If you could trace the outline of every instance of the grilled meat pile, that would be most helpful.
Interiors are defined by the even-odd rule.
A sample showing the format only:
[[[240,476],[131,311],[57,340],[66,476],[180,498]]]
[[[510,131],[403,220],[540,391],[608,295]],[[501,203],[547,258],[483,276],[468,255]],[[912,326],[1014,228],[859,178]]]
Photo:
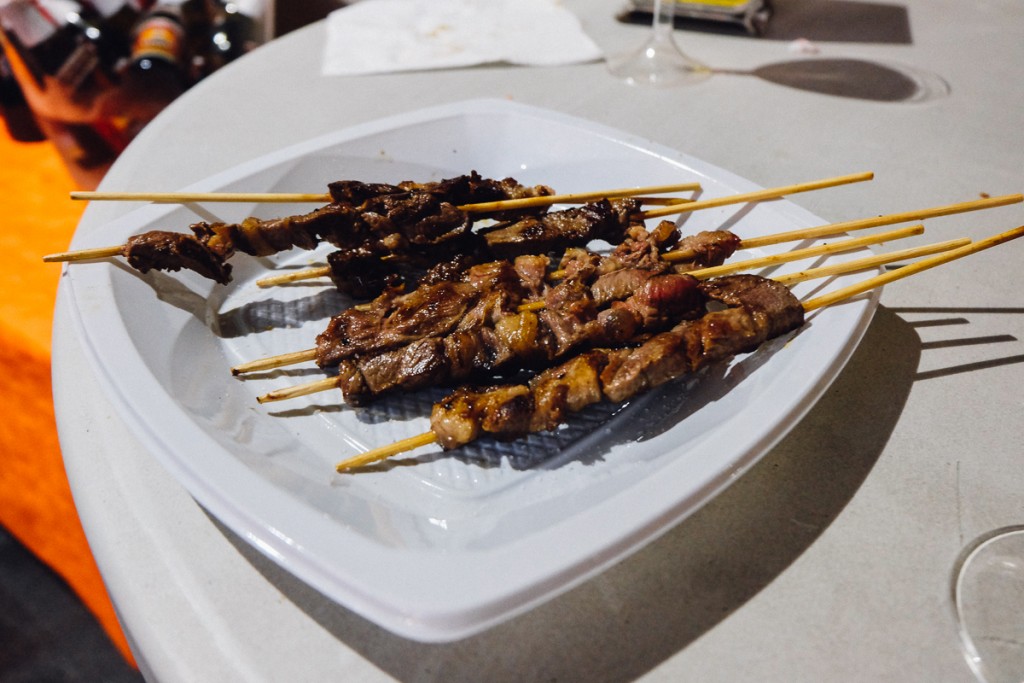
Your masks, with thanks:
[[[459,270],[460,264],[453,266],[449,280],[439,277],[404,295],[389,289],[367,305],[348,309],[333,318],[317,338],[316,357],[320,367],[332,367],[349,358],[368,356],[422,339],[481,327],[487,320],[493,324],[500,317],[516,314],[522,302],[544,300],[546,310],[541,316],[542,322],[552,328],[554,339],[565,338],[585,320],[595,319],[600,308],[637,292],[653,276],[678,270],[679,265],[662,259],[661,249],[670,244],[686,243],[684,267],[719,264],[730,254],[739,241],[732,233],[706,232],[680,240],[675,225],[666,221],[649,233],[640,226],[631,226],[628,236],[608,257],[580,248],[567,249],[559,264],[560,282],[550,285],[547,255],[523,255],[511,261],[494,261]],[[556,320],[555,313],[565,315]]]
[[[599,310],[592,298],[580,289],[580,296],[562,299],[562,306],[538,312],[509,310],[505,307],[495,307],[483,315],[466,316],[449,334],[421,338],[391,350],[350,358],[339,363],[338,384],[347,403],[359,405],[396,390],[417,390],[428,386],[449,385],[454,381],[490,376],[501,370],[545,367],[583,349],[600,345],[619,345],[631,342],[640,334],[660,330],[677,320],[700,315],[703,311],[701,298],[697,296],[697,281],[687,275],[668,273],[650,276],[632,296]]]

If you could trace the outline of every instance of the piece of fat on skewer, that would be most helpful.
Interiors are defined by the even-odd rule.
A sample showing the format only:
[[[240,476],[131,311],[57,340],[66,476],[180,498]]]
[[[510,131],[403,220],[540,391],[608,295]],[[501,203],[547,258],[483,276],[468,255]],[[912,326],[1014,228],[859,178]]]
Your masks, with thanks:
[[[122,192],[100,191],[75,191],[70,193],[71,199],[89,201],[138,201],[156,203],[195,203],[210,202],[233,203],[330,203],[333,199],[329,193],[294,193],[194,192]],[[560,203],[583,203],[597,199],[626,197],[648,194],[665,194],[679,192],[699,192],[703,187],[697,182],[679,183],[642,186],[573,193],[555,194],[461,205],[459,209],[469,212],[500,211],[537,207]],[[651,203],[674,203],[681,200],[652,199]]]

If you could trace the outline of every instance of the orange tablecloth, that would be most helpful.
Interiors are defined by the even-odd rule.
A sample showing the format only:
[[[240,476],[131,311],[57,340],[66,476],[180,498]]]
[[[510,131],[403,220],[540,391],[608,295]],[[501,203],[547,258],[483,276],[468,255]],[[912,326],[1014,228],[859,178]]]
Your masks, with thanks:
[[[0,270],[0,371],[3,375],[5,391],[0,392],[0,451],[5,462],[0,469],[0,522],[29,549],[61,575],[97,618],[116,645],[130,661],[131,656],[78,519],[63,466],[56,433],[50,382],[50,349],[52,314],[61,266],[41,263],[42,254],[65,250],[85,206],[68,200],[73,181],[50,143],[17,143],[0,127],[0,204],[3,208],[0,232],[0,251],[4,256],[4,266]]]

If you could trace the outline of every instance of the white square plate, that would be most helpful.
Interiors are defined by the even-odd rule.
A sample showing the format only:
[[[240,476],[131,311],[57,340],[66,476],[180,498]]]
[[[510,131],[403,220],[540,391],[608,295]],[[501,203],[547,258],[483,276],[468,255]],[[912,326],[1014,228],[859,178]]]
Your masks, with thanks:
[[[121,263],[68,266],[77,324],[103,385],[140,440],[212,514],[290,571],[341,604],[400,635],[423,641],[447,641],[470,635],[566,590],[641,546],[686,516],[754,463],[799,420],[838,373],[869,324],[876,298],[866,296],[814,314],[801,331],[687,381],[670,384],[623,407],[605,407],[584,413],[567,428],[506,444],[485,440],[452,454],[428,447],[377,470],[339,476],[334,463],[371,447],[428,430],[429,405],[444,392],[396,396],[358,410],[344,406],[338,393],[306,397],[283,404],[257,405],[257,394],[320,376],[310,365],[239,380],[228,369],[242,361],[309,347],[330,316],[349,303],[330,287],[312,284],[259,290],[253,283],[273,268],[301,267],[322,259],[322,251],[290,252],[268,259],[235,256],[235,281],[221,287],[190,273],[138,273]],[[488,177],[513,176],[525,184],[547,184],[562,192],[699,180],[704,199],[759,189],[748,181],[670,149],[583,120],[503,101],[458,102],[348,129],[267,155],[186,189],[193,190],[321,192],[329,181],[345,178],[384,182],[437,180],[475,170]],[[284,215],[308,211],[309,205],[147,206],[74,243],[75,248],[121,243],[130,235],[156,228],[184,231],[195,220]],[[686,232],[725,227],[747,237],[825,223],[785,199],[695,212],[680,221]],[[852,280],[841,278],[796,287],[798,296],[823,293]],[[813,264],[797,261],[785,270],[803,269]]]

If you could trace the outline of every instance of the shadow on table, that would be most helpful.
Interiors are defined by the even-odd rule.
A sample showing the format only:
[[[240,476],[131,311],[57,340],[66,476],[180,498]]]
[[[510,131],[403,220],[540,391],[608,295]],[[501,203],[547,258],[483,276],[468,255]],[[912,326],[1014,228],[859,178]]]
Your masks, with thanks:
[[[712,69],[714,74],[752,76],[771,83],[809,92],[868,101],[902,103],[924,102],[947,96],[951,93],[948,83],[934,74],[903,65],[882,63],[850,58],[804,58],[762,65],[751,70]]]
[[[224,533],[253,565],[291,601],[327,630],[378,667],[400,680],[435,681],[592,680],[631,681],[684,649],[768,586],[815,542],[855,494],[874,465],[899,418],[917,370],[922,345],[913,328],[888,309],[879,308],[863,342],[839,378],[790,435],[730,487],[656,541],[577,588],[482,634],[449,644],[423,644],[395,636],[334,603],[272,563],[231,532]]]

